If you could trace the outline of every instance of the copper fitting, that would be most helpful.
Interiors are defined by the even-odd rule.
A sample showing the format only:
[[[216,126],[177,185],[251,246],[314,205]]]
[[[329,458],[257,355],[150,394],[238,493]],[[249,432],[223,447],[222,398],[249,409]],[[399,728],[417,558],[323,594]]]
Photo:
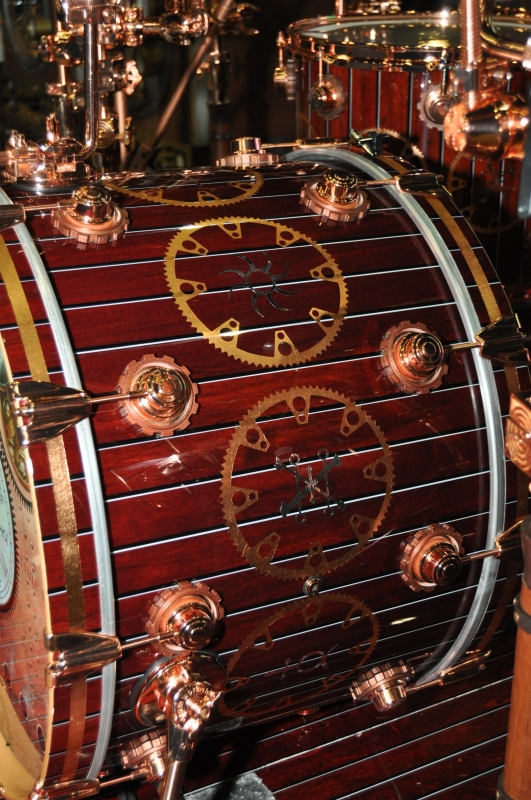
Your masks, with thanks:
[[[198,582],[182,581],[174,587],[164,590],[152,600],[145,629],[151,638],[174,631],[174,637],[154,644],[156,650],[171,656],[186,650],[198,650],[207,646],[213,638],[217,624],[224,614],[219,594],[208,585]]]
[[[402,579],[413,591],[418,592],[422,590],[431,591],[437,586],[446,586],[456,580],[461,571],[462,563],[461,556],[464,552],[462,546],[462,536],[449,525],[432,524],[426,528],[417,531],[401,543],[400,548],[399,566],[402,571]]]
[[[440,338],[422,323],[413,324],[408,321],[404,321],[388,330],[382,339],[382,365],[389,380],[398,385],[401,390],[408,393],[425,393],[439,386],[442,382],[442,377],[448,372],[448,367],[445,363],[445,352]]]
[[[341,225],[346,223],[360,220],[367,214],[370,204],[366,193],[357,188],[357,180],[354,175],[342,170],[330,170],[322,178],[309,181],[302,188],[300,199],[301,204],[306,211],[314,213],[321,217],[323,223],[329,226]]]
[[[493,99],[491,96],[484,97],[483,101],[472,109],[468,108],[466,104],[460,103],[451,108],[444,120],[444,131],[446,144],[458,152],[486,159],[493,159],[511,158],[522,159],[525,136],[529,122],[529,112],[527,107],[519,97],[508,95],[502,95]]]

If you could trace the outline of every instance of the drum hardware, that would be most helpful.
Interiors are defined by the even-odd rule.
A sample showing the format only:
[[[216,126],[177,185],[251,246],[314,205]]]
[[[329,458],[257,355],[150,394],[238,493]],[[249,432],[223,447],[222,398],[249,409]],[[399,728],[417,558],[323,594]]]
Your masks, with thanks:
[[[458,97],[448,90],[448,64],[443,64],[441,72],[441,80],[440,84],[434,86],[429,84],[427,89],[422,93],[417,107],[419,111],[419,116],[426,124],[428,128],[444,129],[444,120],[446,115],[453,106],[458,102]]]
[[[150,609],[146,629],[148,636],[123,643],[115,636],[75,629],[63,634],[44,633],[44,642],[46,649],[53,654],[53,659],[46,672],[47,685],[51,687],[69,684],[79,676],[87,676],[122,657],[124,652],[152,645],[158,650],[180,658],[189,656],[191,652],[199,651],[212,641],[218,624],[224,613],[219,594],[205,584],[185,581],[165,591],[155,598]],[[203,654],[197,653],[200,661]]]
[[[414,662],[424,660],[426,656],[417,657],[406,660],[398,659],[375,666],[363,673],[350,687],[351,692],[354,703],[370,700],[379,712],[394,708],[404,702],[407,696],[425,688],[435,686],[443,686],[467,678],[475,676],[486,668],[485,663],[491,652],[479,653],[471,651],[466,654],[466,658],[450,669],[442,671],[437,678],[421,685],[411,683],[416,673]]]
[[[470,109],[462,102],[451,108],[444,121],[445,140],[448,145],[458,152],[480,157],[486,159],[523,158],[525,136],[529,123],[529,113],[527,105],[518,97],[507,95],[496,96],[484,95],[479,103]]]
[[[178,365],[172,358],[165,356],[158,358],[152,354],[146,354],[138,362],[133,360],[126,367],[120,377],[117,389],[123,397],[119,400],[123,417],[145,435],[170,436],[175,432],[189,426],[191,417],[197,413],[199,406],[197,402],[198,387],[190,378],[190,372],[186,367]]]
[[[131,164],[131,169],[135,171],[144,170],[152,157],[164,133],[190,82],[211,50],[216,38],[227,28],[234,30],[246,30],[245,25],[247,12],[254,7],[246,3],[239,3],[235,12],[233,8],[233,0],[222,0],[211,14],[208,31],[190,61],[160,118],[155,132],[151,139],[141,144],[137,150]]]
[[[73,203],[70,207],[60,206],[51,211],[54,225],[63,235],[74,238],[78,247],[97,246],[113,242],[122,237],[127,229],[129,222],[127,211],[111,201],[111,196],[108,190],[95,186],[84,186],[73,191],[72,196]]]
[[[177,44],[190,45],[193,39],[206,35],[208,31],[209,20],[207,11],[205,9],[205,0],[165,0],[166,13],[161,16],[159,22],[162,37],[168,42]]]
[[[160,359],[150,356],[147,363],[133,362],[126,368],[126,379],[122,378],[124,385],[136,386],[116,394],[91,397],[84,391],[42,381],[14,381],[8,385],[8,394],[17,426],[17,437],[21,448],[37,442],[46,441],[66,431],[90,415],[93,405],[114,402],[122,404],[123,415],[144,432],[167,436],[189,425],[189,418],[199,409],[195,398],[198,391],[197,386],[189,378],[189,371],[167,357]]]
[[[154,598],[150,607],[146,624],[146,630],[149,636],[154,637],[157,650],[171,656],[184,650],[197,650],[207,646],[213,638],[216,626],[224,615],[221,598],[215,590],[200,582],[192,583],[184,580],[175,586],[164,590]],[[173,637],[160,639],[159,636],[165,636],[169,631],[173,631]]]
[[[464,555],[462,544],[462,536],[449,525],[433,524],[412,534],[400,544],[401,555],[398,560],[404,582],[414,591],[418,592],[422,590],[430,592],[437,586],[441,587],[451,585],[459,576],[464,565],[490,557],[499,558],[508,553],[515,551],[521,552],[521,537],[520,532],[521,520],[496,537],[494,549]]]
[[[280,92],[284,92],[288,101],[293,101],[296,99],[297,79],[297,74],[295,60],[291,57],[285,57],[286,40],[283,32],[279,32],[277,37],[278,57],[278,66],[275,68],[273,80],[275,88]]]
[[[178,800],[184,779],[187,762],[191,759],[200,735],[225,687],[226,679],[226,667],[221,658],[214,653],[202,651],[169,659],[160,659],[153,664],[134,689],[131,700],[131,706],[138,720],[145,725],[160,726],[166,721],[167,727],[167,748],[166,773],[161,792],[161,800]]]
[[[442,178],[434,174],[417,171],[409,171],[383,181],[360,181],[353,173],[336,169],[327,171],[323,177],[311,180],[304,184],[300,198],[301,205],[310,213],[314,213],[321,217],[324,224],[331,226],[346,224],[348,222],[361,221],[366,215],[371,205],[366,193],[361,189],[377,189],[391,184],[401,192],[417,195],[440,196],[447,197],[447,189],[441,184]]]
[[[318,66],[318,80],[313,86],[310,91],[309,100],[310,105],[316,113],[324,119],[328,121],[335,119],[340,116],[343,111],[345,103],[345,93],[341,81],[332,74],[323,75],[323,48],[319,48],[317,56]]]
[[[481,45],[483,49],[487,54],[506,61],[515,62],[520,62],[524,68],[528,69],[531,65],[531,48],[529,39],[527,39],[526,44],[504,38],[497,33],[495,29],[494,10],[496,0],[481,0],[480,7],[480,29]]]
[[[260,139],[256,137],[243,137],[231,141],[231,153],[217,161],[217,166],[241,168],[277,164],[279,160],[278,155],[267,152],[263,147]],[[283,145],[276,145],[277,148]]]
[[[118,758],[124,768],[133,772],[142,770],[144,779],[150,782],[162,780],[165,773],[165,761],[167,746],[166,735],[159,730],[155,729],[137,738],[131,740],[121,747],[118,753]]]
[[[389,380],[397,384],[402,391],[410,393],[424,393],[438,387],[448,370],[445,360],[450,353],[472,349],[479,349],[481,356],[488,360],[515,365],[526,365],[529,361],[528,338],[523,334],[517,315],[500,318],[479,331],[475,336],[475,342],[462,342],[451,345],[444,345],[438,335],[430,330],[422,323],[413,324],[409,321],[404,321],[389,329],[382,339],[382,365]]]
[[[324,585],[324,579],[320,576],[313,576],[308,578],[304,581],[303,588],[304,594],[308,597],[317,596],[320,592]]]

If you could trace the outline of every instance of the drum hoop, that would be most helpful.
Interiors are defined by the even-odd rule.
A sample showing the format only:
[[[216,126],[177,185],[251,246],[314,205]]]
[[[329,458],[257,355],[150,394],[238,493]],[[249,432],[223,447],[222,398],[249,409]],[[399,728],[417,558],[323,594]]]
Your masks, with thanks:
[[[460,46],[439,47],[425,48],[412,45],[408,47],[400,45],[385,46],[379,43],[338,42],[316,36],[307,39],[301,35],[308,28],[329,25],[337,18],[332,16],[302,20],[291,24],[288,28],[288,50],[306,60],[314,60],[317,56],[316,45],[323,50],[324,59],[327,63],[345,67],[366,68],[378,70],[418,72],[439,70],[444,55],[445,63],[452,63],[458,60]],[[399,15],[372,15],[341,17],[341,24],[356,23],[369,25],[372,20],[376,25],[387,21],[397,26],[424,23],[437,23],[442,18],[440,13],[424,13],[413,16]],[[450,12],[445,18],[450,23],[459,21],[458,12]]]
[[[89,421],[85,420],[76,425],[76,431],[87,489],[88,500],[92,520],[98,576],[98,585],[101,619],[101,633],[115,635],[116,628],[111,560],[103,494],[100,480],[95,446]],[[34,242],[25,224],[14,225],[14,230],[23,248],[37,285],[49,321],[67,385],[73,388],[81,388],[82,384],[62,314],[48,275]],[[92,763],[87,778],[96,778],[101,769],[109,744],[113,714],[116,678],[116,666],[113,662],[102,669],[101,709],[97,739]],[[12,204],[11,200],[0,187],[0,203]]]
[[[506,480],[502,418],[492,365],[480,356],[479,351],[473,350],[473,356],[484,410],[489,460],[489,504],[486,549],[494,549],[496,536],[504,530],[506,495]],[[432,221],[413,196],[401,193],[393,186],[387,186],[388,190],[395,201],[405,210],[416,225],[431,249],[448,284],[469,340],[473,340],[481,325],[462,276],[452,255]],[[473,639],[484,617],[493,592],[499,565],[498,559],[491,558],[484,560],[478,585],[470,611],[461,631],[445,656],[416,682],[419,686],[437,679],[441,673],[454,665],[466,651]],[[389,178],[389,172],[366,158],[351,152],[320,148],[314,148],[301,151],[295,151],[284,156],[285,161],[308,161],[354,167],[362,170],[377,180]]]

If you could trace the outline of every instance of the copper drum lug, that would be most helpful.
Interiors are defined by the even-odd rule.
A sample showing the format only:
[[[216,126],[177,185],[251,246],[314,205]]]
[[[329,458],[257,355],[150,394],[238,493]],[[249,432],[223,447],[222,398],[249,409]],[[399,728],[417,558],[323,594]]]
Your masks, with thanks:
[[[459,103],[450,109],[444,120],[444,133],[446,144],[458,152],[485,159],[497,160],[504,158],[522,159],[524,154],[524,142],[529,120],[529,111],[526,104],[517,97],[506,95],[492,97],[488,96],[471,110],[465,103]]]
[[[370,204],[366,193],[357,188],[357,179],[353,174],[339,169],[329,170],[322,178],[306,182],[301,190],[300,202],[305,211],[317,214],[325,225],[332,227],[360,220],[367,214]]]
[[[256,137],[242,137],[231,141],[231,153],[223,157],[216,162],[216,166],[239,168],[257,167],[277,164],[280,161],[278,155],[270,153],[263,149],[261,139]]]
[[[173,587],[164,590],[154,598],[149,610],[146,631],[151,638],[174,631],[174,637],[152,645],[158,651],[171,656],[186,650],[200,650],[207,646],[214,636],[217,624],[224,616],[220,595],[206,584],[183,581]]]
[[[333,75],[329,74],[322,81],[315,84],[310,91],[309,99],[309,103],[312,109],[322,118],[328,121],[335,119],[341,115],[343,111],[345,103],[345,93],[341,81]]]
[[[445,524],[433,524],[425,528],[417,531],[401,543],[400,548],[399,565],[402,571],[402,579],[413,591],[418,592],[422,590],[430,592],[437,586],[446,586],[456,580],[461,571],[463,550],[462,543],[462,536],[450,526]]]
[[[404,392],[414,394],[426,393],[441,385],[443,376],[448,372],[448,367],[445,362],[445,354],[443,345],[439,337],[428,329],[423,323],[412,324],[408,321],[404,321],[389,329],[381,340],[381,360],[384,371],[390,381],[394,383]]]
[[[400,659],[393,662],[385,662],[366,671],[351,685],[350,690],[355,703],[370,700],[379,712],[395,707],[405,700],[407,695],[407,685],[414,676],[414,668],[408,663]]]
[[[509,416],[506,423],[506,434],[505,451],[510,460],[529,477],[531,477],[531,407],[529,403],[529,398],[522,394],[516,395],[511,393],[509,411]]]
[[[123,394],[138,392],[141,396],[121,401],[120,405],[125,418],[147,435],[169,436],[176,431],[185,429],[190,423],[190,417],[199,411],[196,400],[198,389],[197,385],[191,381],[189,371],[186,367],[177,365],[172,358],[165,356],[159,358],[152,354],[147,354],[139,361],[132,361],[126,367],[119,380],[117,391]]]
[[[55,227],[64,235],[75,239],[78,247],[83,249],[90,245],[94,247],[115,241],[123,236],[128,227],[128,212],[111,202],[111,195],[107,190],[96,186],[83,186],[72,193],[73,207],[57,209],[52,212],[52,217]]]

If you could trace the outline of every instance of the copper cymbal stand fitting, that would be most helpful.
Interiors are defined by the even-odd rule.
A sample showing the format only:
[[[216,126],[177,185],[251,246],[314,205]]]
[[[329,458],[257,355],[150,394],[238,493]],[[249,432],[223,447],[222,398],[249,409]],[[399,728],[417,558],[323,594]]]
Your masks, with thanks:
[[[216,161],[217,166],[228,167],[243,168],[264,166],[277,164],[279,161],[279,156],[275,154],[268,152],[262,148],[261,139],[256,137],[243,137],[231,141],[231,154]]]
[[[145,725],[159,726],[166,721],[167,729],[167,745],[166,772],[161,794],[161,800],[179,800],[187,764],[191,758],[202,731],[225,687],[226,679],[226,668],[221,658],[214,653],[201,651],[167,659],[158,659],[145,674],[133,691],[131,703],[138,720]]]
[[[109,191],[98,186],[84,186],[74,191],[72,195],[72,206],[57,208],[51,212],[55,227],[64,235],[75,239],[79,247],[96,246],[115,241],[123,236],[128,227],[128,213],[112,202]]]

